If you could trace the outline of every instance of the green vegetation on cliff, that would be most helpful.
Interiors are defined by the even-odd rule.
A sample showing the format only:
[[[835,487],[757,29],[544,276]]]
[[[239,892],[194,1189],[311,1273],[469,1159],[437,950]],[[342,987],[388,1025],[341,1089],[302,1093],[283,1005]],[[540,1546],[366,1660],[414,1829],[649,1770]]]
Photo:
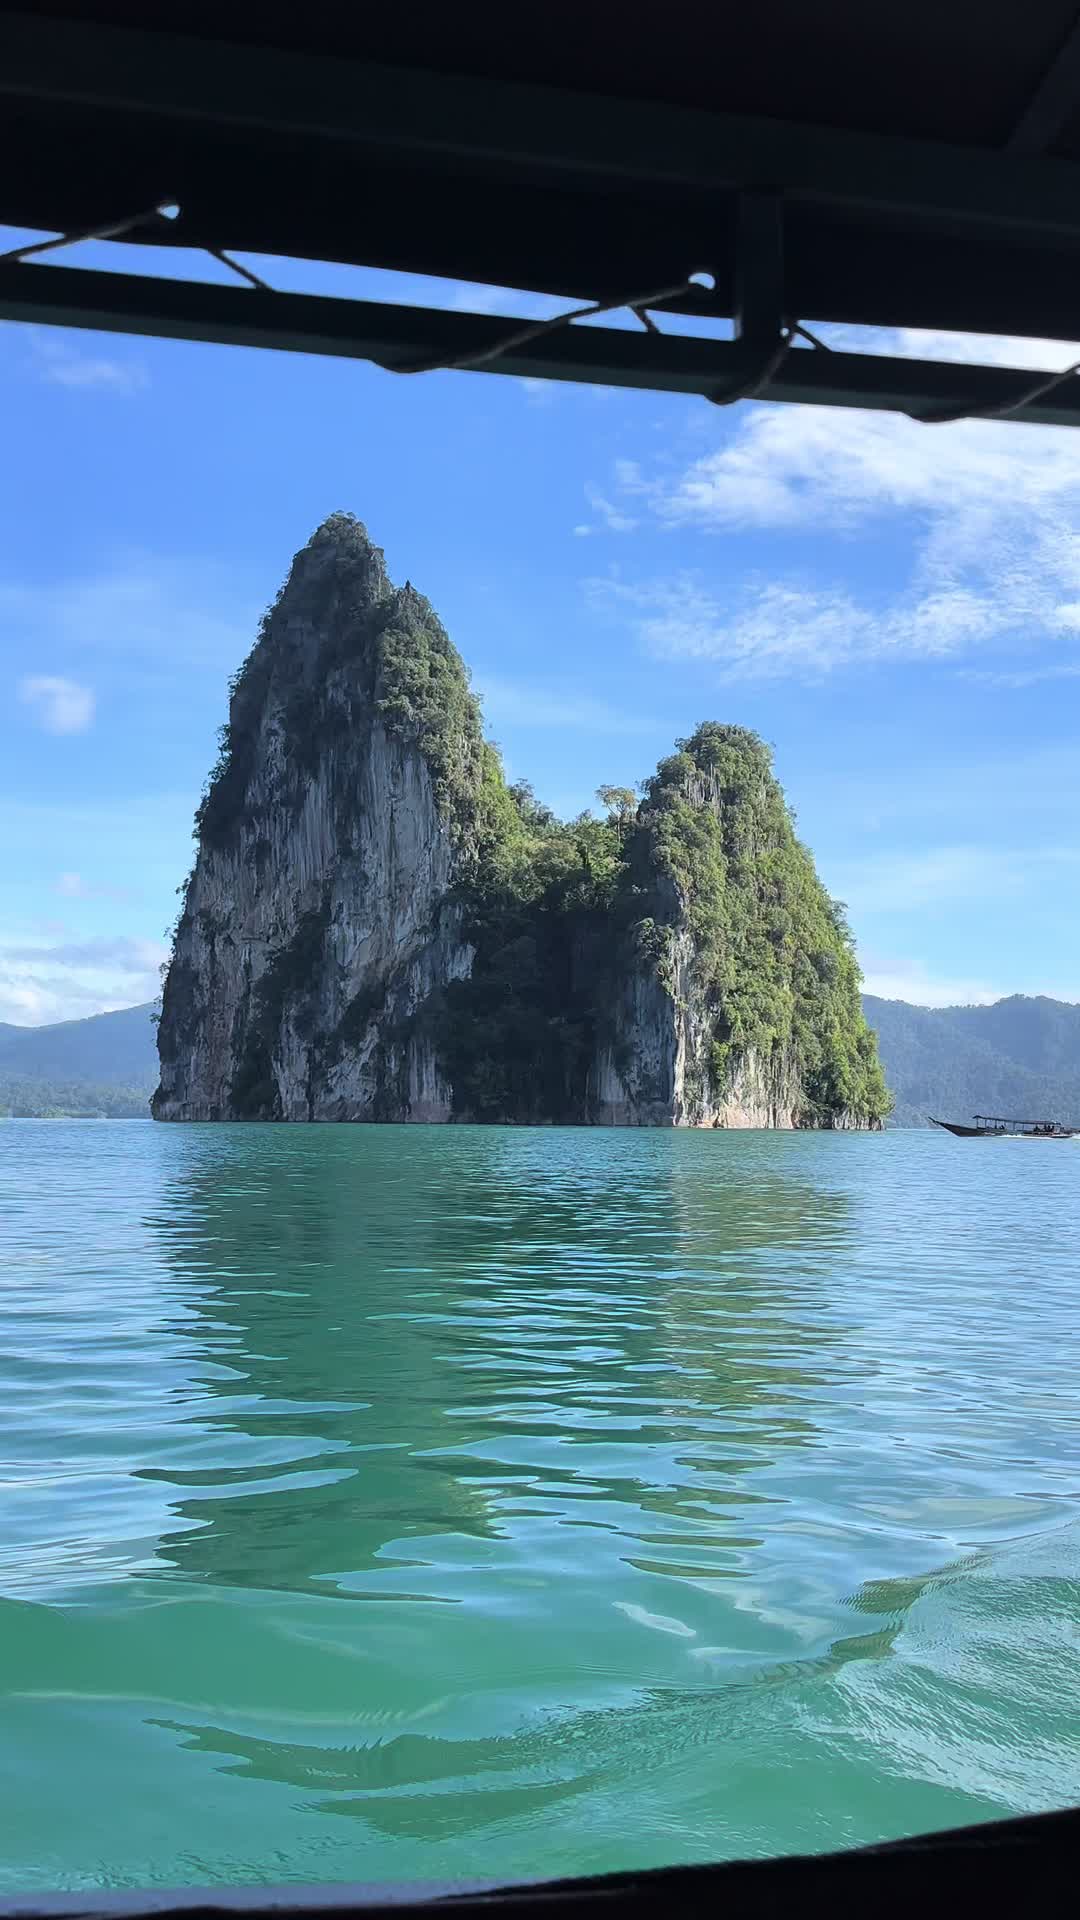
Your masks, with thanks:
[[[459,1118],[576,1121],[600,1112],[707,1122],[738,1106],[752,1077],[755,1108],[806,1124],[876,1124],[889,1105],[873,1037],[862,1016],[851,936],[798,839],[763,742],[742,728],[706,723],[655,771],[638,796],[623,786],[598,789],[604,815],[559,822],[524,785],[508,786],[461,659],[427,600],[409,584],[396,589],[360,521],[333,514],[302,551],[234,682],[219,757],[198,810],[199,873],[226,854],[213,913],[186,891],[159,1033],[163,1066],[183,1060],[207,1016],[208,995],[241,982],[230,1021],[231,1077],[206,1105],[240,1117],[278,1117],[305,1096],[312,1113],[344,1056],[377,1051],[397,1078],[387,1112],[408,1112],[403,1072],[411,1037],[422,1030]],[[423,758],[434,801],[411,800],[430,847],[442,837],[440,888],[424,907],[422,939],[433,940],[447,908],[448,944],[472,948],[470,977],[436,973],[417,1005],[396,995],[403,964],[399,954],[346,980],[333,953],[352,899],[373,883],[358,868],[356,821],[393,804],[378,728]],[[256,971],[226,954],[231,859],[256,878],[273,869],[278,910]],[[291,1047],[290,1100],[281,1100],[283,1034]],[[331,830],[311,839],[309,801]],[[396,856],[384,853],[378,885],[388,889]],[[304,882],[293,887],[289,863],[294,842]],[[382,1116],[382,1095],[366,1095],[365,1115]]]
[[[717,1103],[750,1056],[767,1072],[801,1084],[803,1124],[829,1124],[842,1115],[873,1124],[888,1114],[889,1100],[874,1041],[860,1008],[858,970],[842,909],[827,896],[796,833],[764,743],[745,729],[706,722],[646,781],[640,806],[627,789],[600,788],[608,818],[558,822],[522,788],[504,790],[513,803],[496,859],[484,865],[466,892],[467,933],[477,950],[471,978],[447,989],[440,1041],[458,1106],[476,1117],[572,1117],[586,1104],[586,1079],[599,1047],[612,1041],[612,1004],[630,969],[645,968],[672,1002],[692,995],[711,1035],[706,1056],[689,1064],[695,1097]],[[685,932],[689,949],[678,972],[675,954]]]
[[[896,1097],[893,1121],[897,1126],[926,1126],[931,1115],[966,1122],[977,1110],[1024,1118],[1055,1118],[1067,1124],[1080,1125],[1080,1006],[1040,997],[1014,995],[991,1004],[931,1008],[864,996],[864,1013],[877,1033],[890,1084]]]
[[[245,820],[251,781],[258,769],[267,699],[271,690],[283,700],[286,718],[285,747],[298,799],[324,754],[348,728],[377,713],[389,733],[418,746],[429,766],[438,803],[461,845],[500,838],[497,822],[484,828],[483,817],[493,800],[480,708],[463,662],[429,602],[408,583],[399,590],[388,581],[382,555],[354,515],[333,514],[317,531],[261,622],[257,641],[230,683],[229,719],[219,732],[219,753],[196,814],[196,835],[203,844],[221,846]],[[329,706],[322,695],[329,678],[343,677],[347,699]]]
[[[861,1014],[858,967],[843,912],[818,881],[810,853],[798,840],[766,746],[755,734],[738,727],[705,723],[666,760],[647,784],[627,859],[643,890],[665,876],[682,905],[693,946],[691,969],[711,1015],[713,1038],[707,1065],[714,1085],[721,1088],[742,1056],[790,1060],[806,1094],[805,1121],[819,1123],[845,1112],[873,1122],[886,1116],[890,1102],[873,1037]],[[665,969],[670,935],[657,965]]]
[[[585,1110],[589,1069],[605,1027],[613,984],[608,947],[622,866],[617,828],[587,815],[563,824],[535,800],[526,783],[507,788],[494,752],[486,770],[484,808],[479,822],[488,842],[461,885],[465,936],[476,948],[471,977],[452,983],[446,990],[437,1032],[439,1051],[454,1091],[455,1109],[476,1119],[573,1120]]]

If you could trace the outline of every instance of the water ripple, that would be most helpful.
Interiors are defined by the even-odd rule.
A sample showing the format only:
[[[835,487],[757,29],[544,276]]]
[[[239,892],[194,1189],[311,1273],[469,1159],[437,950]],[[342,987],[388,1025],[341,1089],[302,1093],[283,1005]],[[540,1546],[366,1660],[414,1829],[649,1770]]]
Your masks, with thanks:
[[[1080,1417],[1074,1332],[1080,1150],[1051,1143],[955,1143],[927,1135],[614,1134],[572,1130],[158,1128],[132,1123],[11,1123],[0,1148],[0,1503],[0,1747],[9,1813],[0,1882],[17,1887],[260,1880],[538,1875],[841,1845],[1080,1799],[1074,1728],[1080,1709]]]

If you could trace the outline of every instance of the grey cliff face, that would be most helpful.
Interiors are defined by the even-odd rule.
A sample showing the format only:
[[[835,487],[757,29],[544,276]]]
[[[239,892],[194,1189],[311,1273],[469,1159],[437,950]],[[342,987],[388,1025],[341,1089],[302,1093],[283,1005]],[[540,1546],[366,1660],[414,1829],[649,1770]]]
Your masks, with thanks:
[[[614,890],[570,908],[527,878],[537,843],[484,735],[465,670],[428,603],[409,586],[397,590],[361,523],[335,513],[300,553],[233,687],[221,754],[197,816],[197,855],[174,938],[159,1027],[160,1084],[151,1106],[156,1119],[408,1122],[559,1120],[622,1126],[775,1127],[869,1125],[836,1093],[809,1089],[795,1044],[740,1040],[732,1021],[740,985],[721,908],[703,924],[700,903],[722,871],[745,905],[762,861],[793,858],[790,826],[763,747],[738,729],[699,729],[698,752],[719,754],[729,786],[682,751],[660,767],[626,842]],[[811,976],[786,946],[781,908],[773,908],[772,934],[788,956],[774,997],[790,1011]],[[713,866],[681,882],[670,832],[690,820],[690,843],[713,846]],[[587,846],[555,823],[556,872],[592,875]]]
[[[708,1057],[714,1014],[695,974],[693,942],[685,927],[680,927],[672,944],[673,994],[660,984],[654,971],[637,966],[627,971],[616,998],[614,1041],[599,1049],[590,1085],[590,1117],[599,1125],[793,1129],[801,1126],[806,1097],[794,1062],[784,1057],[763,1062],[753,1051],[745,1055],[721,1084],[715,1084],[702,1063]]]
[[[442,1120],[450,1117],[450,1091],[440,1075],[422,1011],[439,986],[468,972],[472,951],[461,937],[460,912],[448,899],[454,863],[450,826],[438,808],[431,771],[422,751],[379,715],[382,681],[378,642],[403,602],[386,577],[383,559],[357,522],[335,515],[299,556],[232,700],[233,762],[224,803],[204,814],[201,841],[177,933],[159,1030],[162,1081],[152,1108],[157,1119]]]
[[[623,968],[614,997],[612,1038],[599,1047],[589,1082],[587,1119],[598,1125],[791,1130],[808,1125],[806,1093],[797,1061],[790,1050],[764,1057],[752,1048],[735,1059],[729,1072],[719,1080],[708,1068],[716,1010],[700,978],[694,941],[686,925],[684,904],[675,895],[671,902],[673,937],[670,950],[670,986],[661,983],[655,969],[630,962]],[[861,1129],[868,1124],[853,1113],[837,1112],[828,1123],[832,1128]]]

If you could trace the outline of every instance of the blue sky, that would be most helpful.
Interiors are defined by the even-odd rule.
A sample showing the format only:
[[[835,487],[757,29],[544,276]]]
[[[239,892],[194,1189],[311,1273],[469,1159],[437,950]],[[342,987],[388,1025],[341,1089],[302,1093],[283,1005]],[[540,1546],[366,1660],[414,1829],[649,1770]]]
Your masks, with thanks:
[[[826,885],[847,903],[870,989],[935,1004],[1025,990],[1080,1000],[1077,704],[1080,693],[1080,434],[983,422],[932,428],[885,416],[743,404],[725,411],[697,401],[447,372],[402,379],[360,363],[7,325],[0,328],[0,389],[5,427],[0,563],[3,699],[0,722],[0,1019],[33,1024],[148,998],[191,852],[191,818],[226,708],[226,686],[296,550],[331,510],[354,510],[385,549],[391,573],[428,593],[469,665],[509,768],[563,814],[581,810],[601,781],[632,784],[703,717],[734,721],[762,732]],[[273,283],[522,314],[553,304],[396,276],[260,262]],[[938,352],[1057,367],[1071,357],[1061,344],[963,342],[935,340]],[[140,261],[140,250],[85,246],[70,261]],[[914,352],[917,337],[877,335],[860,346]],[[225,278],[214,263],[190,262],[200,277]]]

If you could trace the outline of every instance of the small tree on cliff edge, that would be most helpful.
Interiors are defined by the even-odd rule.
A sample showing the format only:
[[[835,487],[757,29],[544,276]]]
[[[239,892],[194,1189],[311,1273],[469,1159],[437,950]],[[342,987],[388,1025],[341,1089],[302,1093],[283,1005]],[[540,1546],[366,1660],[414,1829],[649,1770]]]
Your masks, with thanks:
[[[626,833],[634,818],[637,810],[637,798],[633,791],[628,788],[605,784],[596,789],[596,797],[602,806],[607,809],[609,822],[615,829],[621,847]]]

